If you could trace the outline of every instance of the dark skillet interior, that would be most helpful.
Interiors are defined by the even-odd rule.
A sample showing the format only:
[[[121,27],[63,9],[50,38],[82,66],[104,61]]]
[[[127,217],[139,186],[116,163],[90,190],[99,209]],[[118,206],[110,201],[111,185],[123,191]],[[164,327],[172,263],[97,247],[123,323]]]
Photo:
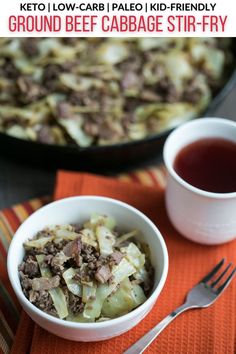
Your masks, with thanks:
[[[159,155],[162,149],[164,142],[172,129],[141,140],[107,146],[94,146],[86,148],[81,148],[74,146],[66,146],[48,145],[30,141],[23,140],[9,136],[0,132],[0,155],[9,156],[15,159],[23,161],[29,164],[35,164],[39,166],[54,168],[64,168],[78,170],[84,170],[96,172],[113,171],[123,171],[136,165],[149,160]],[[201,116],[213,116],[216,108],[229,93],[236,84],[236,38],[233,43],[234,58],[234,62],[228,76],[228,80],[222,88],[211,102],[208,108]]]

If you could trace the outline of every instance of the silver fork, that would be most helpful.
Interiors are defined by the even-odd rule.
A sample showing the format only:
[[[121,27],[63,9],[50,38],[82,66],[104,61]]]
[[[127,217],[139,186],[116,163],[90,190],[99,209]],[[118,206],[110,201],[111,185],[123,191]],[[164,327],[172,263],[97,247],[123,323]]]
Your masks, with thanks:
[[[197,308],[204,308],[209,306],[214,303],[230,283],[234,276],[236,272],[236,266],[222,284],[221,282],[228,271],[232,264],[230,263],[216,279],[214,278],[224,263],[226,259],[222,259],[212,270],[209,274],[208,274],[193,288],[189,291],[187,295],[186,302],[171,313],[152,329],[127,350],[122,354],[141,354],[154,340],[170,322],[172,322],[178,315],[187,310]]]

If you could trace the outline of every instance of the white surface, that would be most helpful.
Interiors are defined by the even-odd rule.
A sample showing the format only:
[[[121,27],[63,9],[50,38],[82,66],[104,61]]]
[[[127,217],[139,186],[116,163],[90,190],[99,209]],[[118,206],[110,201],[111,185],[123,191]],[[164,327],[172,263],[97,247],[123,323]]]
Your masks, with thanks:
[[[219,137],[228,139],[236,142],[236,123],[228,120],[213,118],[201,120],[195,120],[182,125],[169,136],[164,147],[164,160],[168,171],[166,195],[166,205],[168,214],[171,221],[178,231],[186,237],[196,242],[207,244],[220,244],[231,240],[236,237],[236,193],[213,193],[204,191],[192,186],[179,177],[173,168],[173,163],[178,152],[185,146],[192,142],[205,137]]]
[[[92,196],[83,196],[64,199],[50,204],[40,209],[30,216],[20,227],[17,231],[9,248],[7,264],[9,277],[13,288],[23,308],[35,322],[45,329],[61,337],[72,340],[79,341],[94,341],[106,339],[113,337],[127,331],[137,324],[151,309],[155,303],[164,285],[166,279],[168,268],[168,255],[165,243],[160,233],[154,224],[143,214],[136,209],[122,202],[107,198]],[[93,212],[114,216],[120,229],[129,230],[136,229],[141,231],[140,238],[149,244],[151,253],[151,262],[155,269],[155,280],[154,289],[151,295],[144,304],[128,314],[109,321],[97,323],[77,323],[61,320],[47,314],[40,310],[29,302],[22,292],[18,274],[18,266],[21,262],[24,254],[23,242],[30,237],[33,237],[38,231],[51,224],[80,223],[89,219]]]

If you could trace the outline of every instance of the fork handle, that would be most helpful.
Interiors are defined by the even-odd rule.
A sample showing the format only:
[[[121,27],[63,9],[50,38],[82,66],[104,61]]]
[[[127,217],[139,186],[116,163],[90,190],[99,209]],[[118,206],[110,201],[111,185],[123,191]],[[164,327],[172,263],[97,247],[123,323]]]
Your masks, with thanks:
[[[165,327],[173,321],[178,315],[187,310],[191,308],[192,307],[188,305],[190,304],[185,303],[172,312],[167,316],[158,324],[154,327],[146,334],[142,337],[133,345],[127,350],[122,354],[141,354],[153,341],[162,331]]]

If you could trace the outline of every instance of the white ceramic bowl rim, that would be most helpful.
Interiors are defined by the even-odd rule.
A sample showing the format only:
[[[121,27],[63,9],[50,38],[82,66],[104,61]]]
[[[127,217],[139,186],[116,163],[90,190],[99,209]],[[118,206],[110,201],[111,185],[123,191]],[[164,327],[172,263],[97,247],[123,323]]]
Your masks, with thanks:
[[[168,156],[168,151],[173,139],[181,130],[185,130],[188,127],[192,126],[193,130],[195,125],[215,124],[219,124],[230,126],[236,130],[236,122],[231,121],[223,118],[208,117],[206,118],[198,118],[183,124],[172,132],[167,139],[165,143],[163,153],[164,161],[168,171],[173,178],[181,185],[189,190],[194,193],[208,198],[217,199],[228,199],[236,197],[236,192],[224,193],[219,193],[209,192],[198,188],[193,186],[180,177],[175,171],[171,162]]]
[[[163,287],[165,283],[168,271],[168,254],[165,242],[160,232],[152,221],[140,211],[126,203],[110,198],[104,197],[94,196],[78,196],[66,198],[53,202],[41,208],[37,211],[32,214],[27,220],[32,217],[33,217],[35,213],[39,213],[59,203],[67,202],[69,200],[80,199],[80,200],[84,199],[89,200],[96,198],[96,200],[104,201],[108,201],[123,207],[130,210],[135,213],[151,226],[158,238],[162,247],[164,263],[163,266],[163,271],[160,279],[158,283],[153,292],[145,302],[141,305],[127,314],[120,316],[120,317],[102,322],[90,323],[79,323],[65,320],[54,317],[46,313],[39,309],[28,300],[23,293],[21,289],[19,290],[17,286],[15,286],[13,277],[12,275],[11,262],[10,260],[13,255],[12,253],[15,246],[18,241],[17,238],[17,234],[21,229],[23,224],[19,227],[15,234],[16,237],[13,237],[11,244],[9,248],[7,260],[7,264],[8,274],[13,288],[15,292],[22,302],[26,304],[34,312],[45,319],[50,321],[56,324],[70,328],[83,329],[95,329],[102,328],[106,329],[112,324],[117,324],[121,323],[126,320],[132,319],[134,312],[138,312],[145,306],[151,304],[154,300],[157,294]]]

